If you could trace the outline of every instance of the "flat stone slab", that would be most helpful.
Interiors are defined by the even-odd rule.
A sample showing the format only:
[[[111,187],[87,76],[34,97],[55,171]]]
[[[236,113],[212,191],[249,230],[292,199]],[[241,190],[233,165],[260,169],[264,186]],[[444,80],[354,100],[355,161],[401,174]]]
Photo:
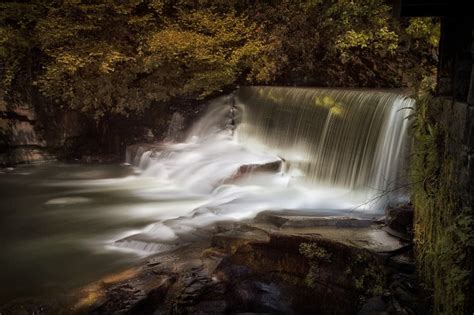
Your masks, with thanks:
[[[265,231],[270,234],[275,233],[279,233],[287,235],[313,235],[347,245],[369,250],[377,253],[394,251],[405,246],[407,242],[392,235],[383,230],[380,224],[372,220],[364,219],[360,219],[344,216],[327,216],[295,215],[271,213],[262,213],[252,222],[248,223],[249,226]]]

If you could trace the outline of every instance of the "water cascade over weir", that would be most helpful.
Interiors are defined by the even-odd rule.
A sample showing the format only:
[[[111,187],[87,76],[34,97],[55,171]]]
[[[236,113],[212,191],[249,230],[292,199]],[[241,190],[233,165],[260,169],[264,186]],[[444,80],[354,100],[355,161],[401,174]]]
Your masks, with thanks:
[[[406,158],[406,138],[409,111],[413,104],[413,100],[395,93],[371,91],[332,89],[286,88],[280,87],[250,87],[241,89],[237,95],[237,101],[242,114],[236,137],[238,142],[258,147],[266,152],[278,155],[285,159],[290,173],[300,172],[305,182],[330,187],[346,188],[356,192],[365,192],[369,198],[375,191],[382,195],[394,190],[401,184],[398,177],[400,168]]]
[[[382,215],[388,203],[399,196],[389,192],[396,191],[401,182],[400,170],[406,157],[408,117],[413,100],[393,92],[329,89],[268,87],[244,87],[234,94],[212,101],[207,112],[191,129],[185,141],[178,143],[165,143],[154,145],[134,145],[127,150],[127,161],[139,168],[140,174],[126,183],[153,180],[153,184],[145,189],[140,188],[137,192],[143,199],[156,201],[152,211],[157,221],[140,230],[122,234],[114,246],[148,252],[164,250],[179,244],[200,228],[218,221],[240,220],[253,217],[263,210],[282,210],[308,212],[326,215],[349,215],[355,217]]]

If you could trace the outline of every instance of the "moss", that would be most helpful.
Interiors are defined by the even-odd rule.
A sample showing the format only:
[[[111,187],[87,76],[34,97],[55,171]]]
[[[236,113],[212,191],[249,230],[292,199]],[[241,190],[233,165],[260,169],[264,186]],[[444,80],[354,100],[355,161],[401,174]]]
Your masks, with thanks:
[[[362,252],[357,254],[351,265],[345,272],[348,276],[352,276],[355,288],[365,297],[378,296],[382,294],[386,280],[386,273],[383,267],[375,261],[373,256],[367,252]]]
[[[315,243],[301,243],[299,247],[299,250],[302,255],[312,260],[325,261],[330,262],[331,254],[325,249],[319,246]]]
[[[462,140],[463,120],[454,104],[448,101],[428,96],[418,98],[413,133],[415,142],[410,167],[412,201],[415,208],[415,223],[414,228],[416,253],[419,274],[426,285],[433,293],[433,314],[463,314],[469,312],[469,290],[472,268],[472,255],[474,242],[473,215],[472,208],[467,203],[466,184],[463,180],[463,163]]]
[[[310,260],[310,267],[305,279],[305,283],[308,287],[315,288],[316,284],[317,275],[319,271],[320,265],[324,263],[330,262],[331,254],[327,250],[320,246],[316,243],[301,243],[299,247],[299,252],[304,256]]]
[[[343,272],[343,278],[351,278],[351,285],[361,297],[370,297],[382,294],[385,282],[385,272],[383,267],[375,260],[373,255],[368,252],[362,250],[358,253],[350,256],[350,263]],[[305,284],[311,288],[315,288],[318,277],[318,274],[325,264],[331,263],[332,254],[315,242],[310,243],[301,243],[299,247],[299,252],[309,260],[310,267],[305,279]]]

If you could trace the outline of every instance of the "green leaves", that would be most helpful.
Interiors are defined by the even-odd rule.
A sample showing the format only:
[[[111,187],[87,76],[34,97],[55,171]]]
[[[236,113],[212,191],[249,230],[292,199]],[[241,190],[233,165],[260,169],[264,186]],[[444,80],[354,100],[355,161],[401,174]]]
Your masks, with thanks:
[[[414,39],[423,39],[427,40],[430,45],[437,47],[439,43],[440,33],[440,24],[438,20],[431,18],[411,18],[408,26],[405,31]]]
[[[460,123],[459,108],[453,105],[451,100],[433,97],[428,94],[417,98],[417,107],[415,111],[413,130],[415,145],[413,146],[410,170],[412,201],[415,207],[415,237],[419,274],[429,289],[433,290],[434,314],[461,314],[465,312],[466,300],[469,289],[469,277],[472,270],[472,262],[466,253],[472,250],[474,243],[474,224],[472,208],[466,202],[466,188],[462,173],[463,168],[462,137],[459,133]]]

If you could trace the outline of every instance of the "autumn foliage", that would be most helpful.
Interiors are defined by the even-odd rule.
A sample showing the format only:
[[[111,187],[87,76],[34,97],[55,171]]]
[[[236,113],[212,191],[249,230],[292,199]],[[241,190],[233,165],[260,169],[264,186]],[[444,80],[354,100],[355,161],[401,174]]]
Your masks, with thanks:
[[[427,47],[435,47],[437,27],[433,20],[393,21],[390,7],[382,0],[351,1],[347,0],[256,1],[166,0],[31,0],[27,1],[7,1],[0,4],[0,48],[2,85],[5,91],[14,91],[19,82],[29,81],[45,96],[60,106],[76,109],[96,117],[109,113],[126,115],[132,112],[142,111],[150,105],[179,98],[204,98],[241,84],[262,84],[394,87],[409,84],[408,70],[416,67],[418,76],[431,75],[435,59]]]

